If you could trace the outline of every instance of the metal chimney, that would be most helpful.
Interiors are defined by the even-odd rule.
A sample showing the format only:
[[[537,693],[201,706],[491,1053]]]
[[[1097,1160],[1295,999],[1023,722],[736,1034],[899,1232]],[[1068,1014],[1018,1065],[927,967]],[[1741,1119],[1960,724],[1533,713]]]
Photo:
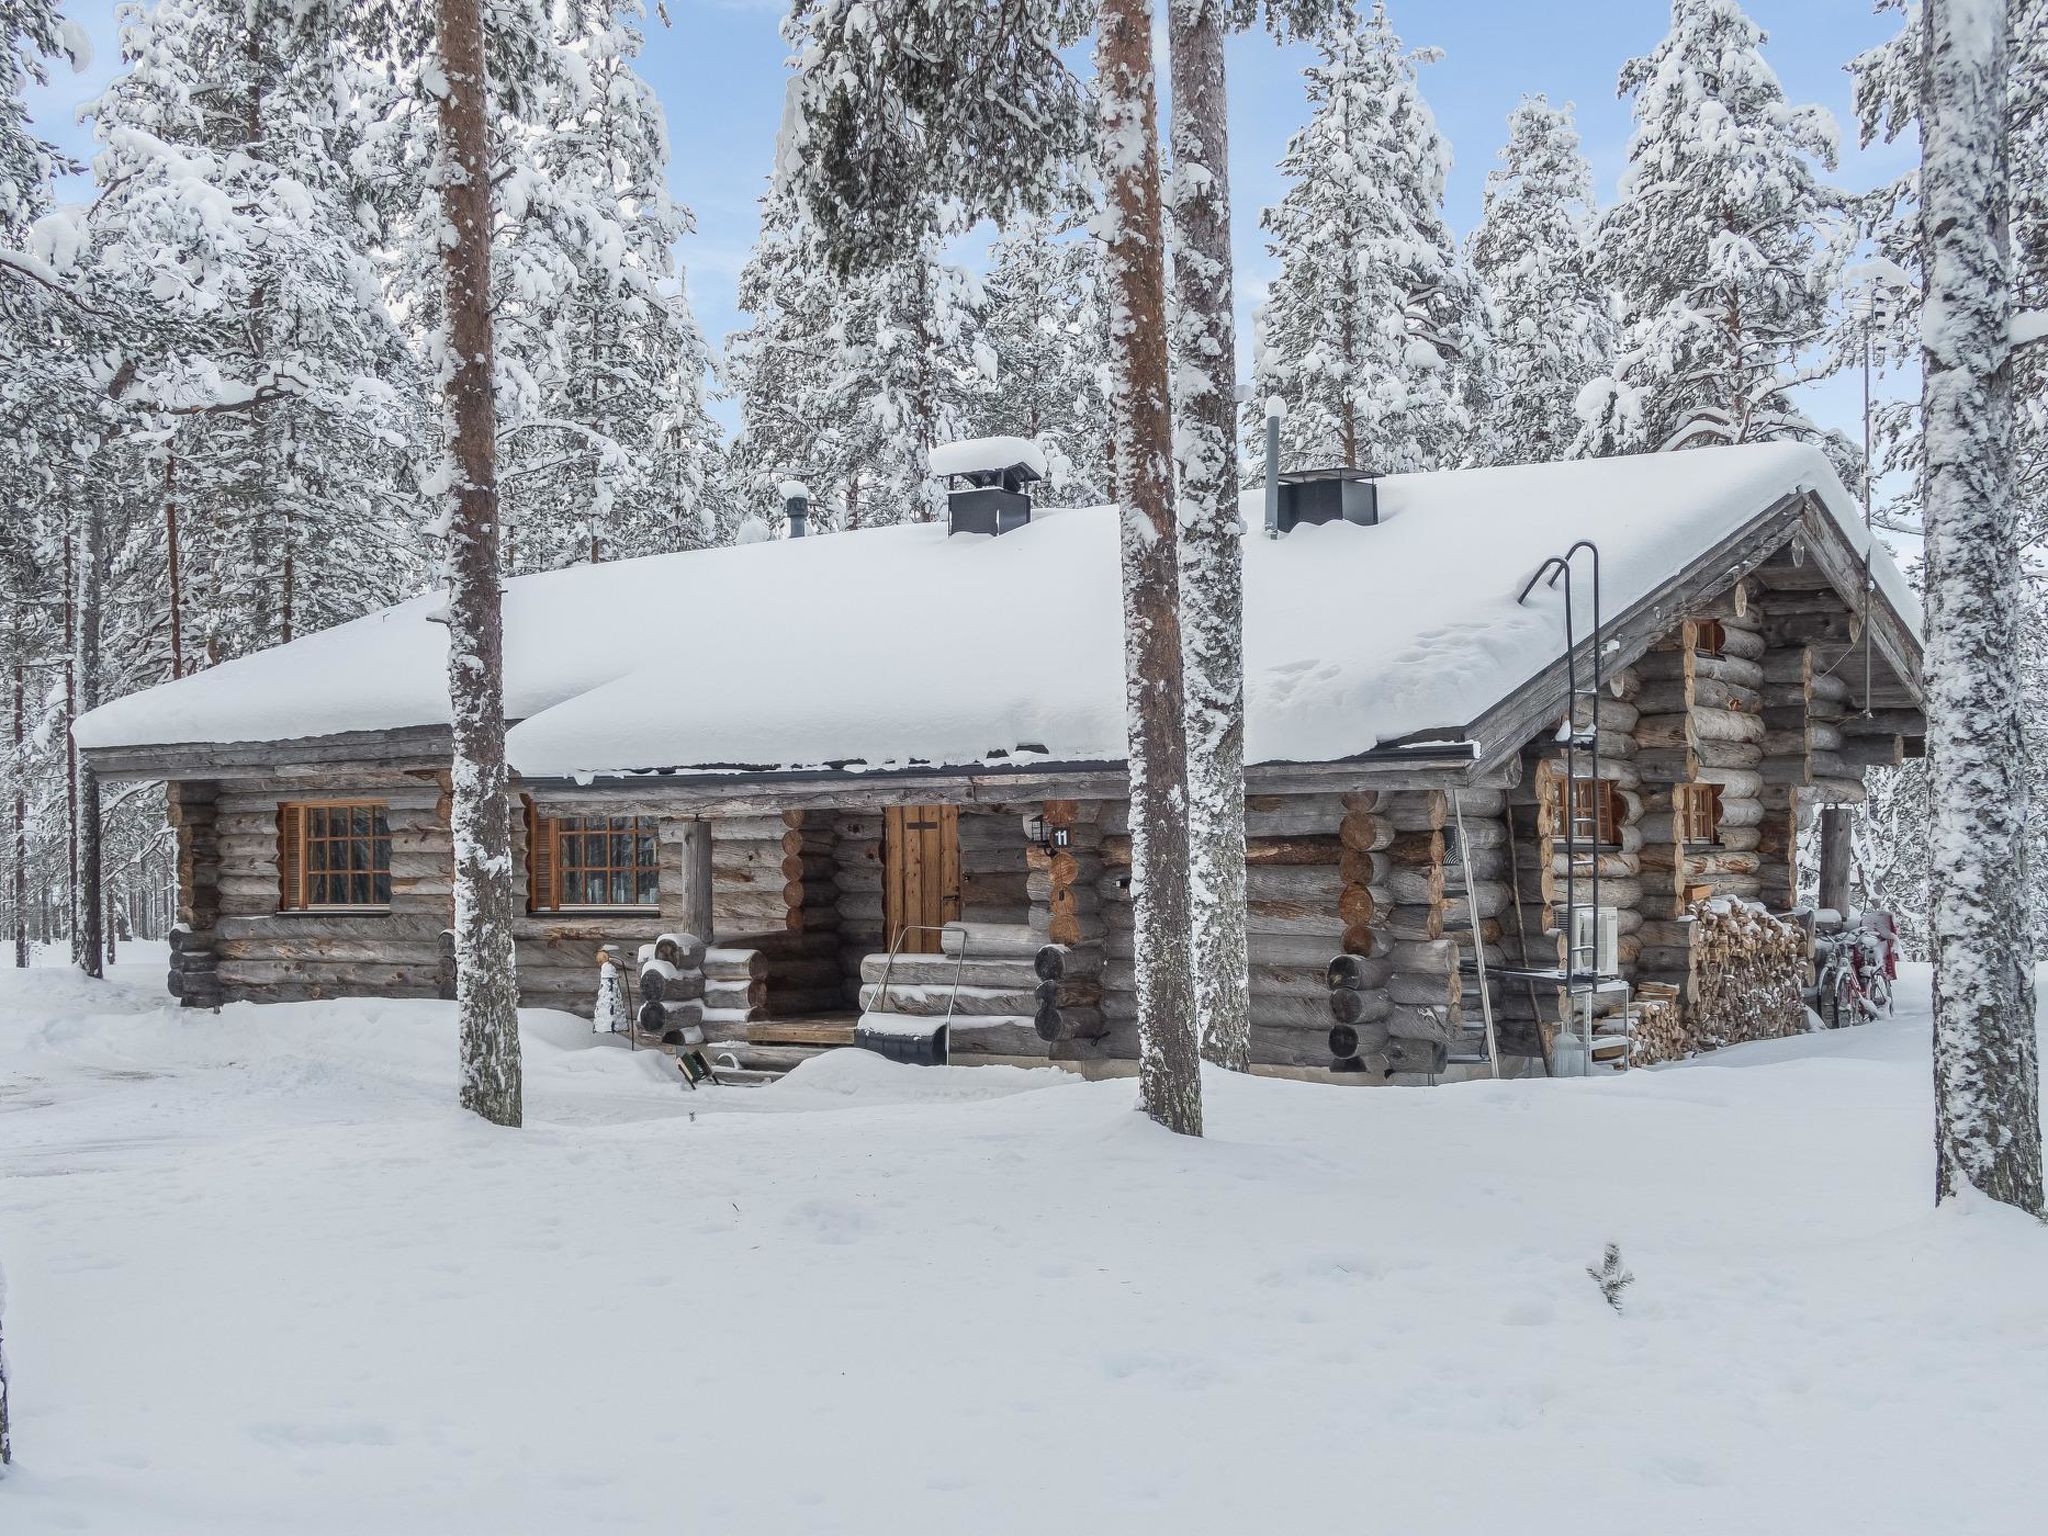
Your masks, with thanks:
[[[1265,526],[1268,537],[1278,537],[1281,531],[1280,490],[1281,425],[1286,413],[1285,401],[1275,394],[1266,402],[1265,479]]]
[[[778,488],[784,499],[786,516],[788,521],[788,537],[792,539],[803,538],[807,532],[810,493],[805,483],[795,480],[785,480]]]

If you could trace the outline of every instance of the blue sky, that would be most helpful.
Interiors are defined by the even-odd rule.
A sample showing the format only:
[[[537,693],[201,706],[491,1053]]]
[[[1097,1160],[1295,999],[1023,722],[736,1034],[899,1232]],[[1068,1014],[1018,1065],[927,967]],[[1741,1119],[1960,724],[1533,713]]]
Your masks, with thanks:
[[[1574,103],[1602,200],[1611,198],[1625,158],[1630,122],[1614,85],[1622,62],[1655,46],[1668,24],[1665,0],[1390,0],[1392,18],[1408,44],[1440,47],[1446,57],[1423,70],[1423,89],[1456,156],[1448,197],[1451,221],[1461,233],[1472,227],[1511,106],[1526,92]],[[757,199],[770,165],[782,98],[786,49],[777,32],[782,0],[668,0],[673,26],[651,25],[641,67],[664,101],[672,141],[672,191],[697,214],[698,232],[683,247],[693,304],[714,345],[740,322],[734,306],[737,273],[754,235]],[[1767,53],[1793,100],[1828,106],[1842,126],[1845,156],[1838,183],[1860,191],[1897,173],[1910,151],[1881,147],[1866,154],[1856,150],[1846,60],[1892,33],[1897,18],[1872,14],[1871,0],[1748,0],[1747,9],[1772,36]],[[1273,270],[1258,236],[1258,210],[1285,190],[1274,166],[1305,110],[1299,71],[1309,52],[1254,34],[1231,47],[1232,167],[1240,305],[1250,305]],[[89,154],[90,136],[72,120],[118,68],[113,0],[71,0],[65,9],[92,32],[98,58],[85,74],[60,78],[31,99],[43,133]],[[1827,424],[1853,428],[1861,384],[1844,378],[1819,387],[1809,405]]]

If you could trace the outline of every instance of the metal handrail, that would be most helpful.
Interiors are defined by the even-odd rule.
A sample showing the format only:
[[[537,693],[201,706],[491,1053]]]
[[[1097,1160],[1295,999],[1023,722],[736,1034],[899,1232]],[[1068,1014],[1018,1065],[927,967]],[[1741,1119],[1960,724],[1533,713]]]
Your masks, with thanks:
[[[955,959],[956,963],[945,1015],[941,1022],[947,1033],[946,1056],[950,1058],[950,1025],[972,936],[964,923],[956,921],[937,925],[899,925],[888,949],[881,978],[877,985],[877,1001],[887,1004],[889,982],[894,963],[906,935],[912,932],[945,932],[956,929],[960,935],[960,947]],[[886,1012],[884,1008],[874,1011]]]

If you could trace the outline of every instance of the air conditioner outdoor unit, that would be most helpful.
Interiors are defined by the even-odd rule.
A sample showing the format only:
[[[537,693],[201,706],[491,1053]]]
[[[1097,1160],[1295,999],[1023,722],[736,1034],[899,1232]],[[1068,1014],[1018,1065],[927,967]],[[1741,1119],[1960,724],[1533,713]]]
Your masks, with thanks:
[[[1613,977],[1619,974],[1618,909],[1611,907],[1576,906],[1571,909],[1570,942],[1567,970],[1574,975],[1590,974],[1602,977]]]

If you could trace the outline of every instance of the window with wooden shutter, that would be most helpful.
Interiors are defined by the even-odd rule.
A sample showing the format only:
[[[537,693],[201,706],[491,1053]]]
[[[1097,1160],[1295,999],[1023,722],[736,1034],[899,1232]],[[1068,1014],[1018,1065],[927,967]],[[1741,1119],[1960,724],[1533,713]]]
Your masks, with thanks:
[[[1697,654],[1709,657],[1720,657],[1725,645],[1725,627],[1721,621],[1713,619],[1692,621],[1694,649]]]
[[[529,900],[532,911],[645,908],[659,905],[657,820],[633,816],[547,816],[529,806]]]
[[[1688,844],[1710,844],[1719,842],[1719,823],[1721,812],[1722,786],[1711,784],[1678,785],[1674,790],[1674,825],[1682,842]]]
[[[283,803],[279,808],[280,910],[373,910],[388,907],[391,899],[391,843],[386,806],[376,801]]]

